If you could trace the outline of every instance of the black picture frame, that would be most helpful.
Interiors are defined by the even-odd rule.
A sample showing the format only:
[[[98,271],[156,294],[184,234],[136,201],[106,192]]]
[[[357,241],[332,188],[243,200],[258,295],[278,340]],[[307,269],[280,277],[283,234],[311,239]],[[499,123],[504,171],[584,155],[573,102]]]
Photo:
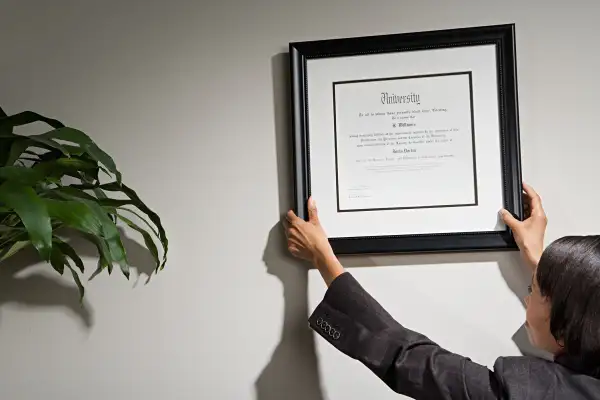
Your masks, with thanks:
[[[294,198],[297,215],[307,220],[307,201],[311,194],[310,169],[310,155],[308,123],[307,60],[311,59],[434,49],[491,44],[495,46],[498,96],[504,207],[518,219],[523,220],[520,141],[515,33],[515,23],[417,32],[295,42],[289,42],[293,139],[292,147],[294,180]],[[441,233],[382,236],[329,238],[335,254],[413,253],[518,250],[511,231],[507,228],[501,231]]]

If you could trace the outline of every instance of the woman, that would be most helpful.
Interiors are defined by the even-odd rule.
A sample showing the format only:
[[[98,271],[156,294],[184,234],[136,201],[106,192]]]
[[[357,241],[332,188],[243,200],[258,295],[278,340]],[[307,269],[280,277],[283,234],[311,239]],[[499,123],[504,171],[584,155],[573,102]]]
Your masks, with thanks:
[[[524,185],[527,214],[525,221],[516,220],[507,210],[501,210],[501,216],[513,232],[523,258],[532,271],[532,282],[526,301],[526,326],[532,344],[554,355],[554,362],[532,357],[499,357],[492,370],[442,348],[425,336],[402,326],[345,270],[334,254],[319,220],[315,202],[309,198],[309,221],[300,220],[292,211],[288,212],[286,232],[289,250],[294,256],[312,262],[320,272],[328,287],[326,294],[309,319],[310,326],[326,340],[346,355],[361,362],[394,391],[418,399],[600,399],[600,236],[563,237],[543,249],[546,218],[539,196],[530,186]]]

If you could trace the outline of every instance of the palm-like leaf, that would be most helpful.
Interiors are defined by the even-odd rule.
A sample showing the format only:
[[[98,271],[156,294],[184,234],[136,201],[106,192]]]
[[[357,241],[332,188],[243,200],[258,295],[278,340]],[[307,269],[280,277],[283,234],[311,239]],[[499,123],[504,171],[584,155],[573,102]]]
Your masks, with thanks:
[[[110,273],[116,263],[125,276],[129,279],[129,261],[117,225],[119,221],[126,227],[140,233],[156,264],[155,271],[163,270],[167,260],[168,240],[159,216],[144,203],[133,189],[123,183],[121,175],[113,159],[88,136],[79,130],[65,126],[60,122],[29,111],[9,116],[0,107],[0,263],[29,245],[35,248],[43,261],[47,262],[61,275],[67,267],[71,273],[83,299],[84,289],[77,271],[72,264],[83,273],[84,265],[79,255],[60,235],[62,229],[67,228],[73,229],[97,248],[99,253],[98,268],[91,276],[90,280],[105,269]],[[14,127],[42,121],[52,128],[43,134],[25,136],[14,134]],[[104,184],[99,180],[102,171],[110,181]],[[110,198],[106,193],[121,195],[125,198]],[[141,224],[130,219],[132,215],[140,220]],[[162,258],[157,244],[162,245]]]

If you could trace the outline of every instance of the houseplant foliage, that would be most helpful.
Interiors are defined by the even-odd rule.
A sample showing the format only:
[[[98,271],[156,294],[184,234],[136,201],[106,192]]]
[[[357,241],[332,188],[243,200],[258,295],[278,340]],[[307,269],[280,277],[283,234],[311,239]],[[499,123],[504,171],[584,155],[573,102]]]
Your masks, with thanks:
[[[65,232],[74,232],[94,245],[98,252],[98,265],[90,280],[106,269],[110,275],[114,266],[118,266],[126,278],[130,277],[129,263],[118,226],[126,226],[140,233],[148,250],[153,256],[156,272],[163,269],[167,260],[168,241],[159,216],[140,199],[134,190],[122,182],[121,175],[113,159],[82,131],[67,126],[56,120],[28,111],[8,116],[0,107],[0,264],[27,246],[33,246],[42,261],[49,263],[61,276],[67,269],[71,274],[83,299],[84,289],[79,274],[84,272],[84,264],[76,249],[70,245]],[[20,135],[15,133],[15,128],[34,123],[41,123],[50,127],[45,133],[33,135]]]

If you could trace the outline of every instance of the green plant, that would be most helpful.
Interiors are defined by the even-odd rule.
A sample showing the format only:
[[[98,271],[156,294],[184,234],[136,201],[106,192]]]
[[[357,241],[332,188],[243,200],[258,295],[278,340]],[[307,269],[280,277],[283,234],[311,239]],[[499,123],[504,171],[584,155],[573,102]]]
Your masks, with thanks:
[[[64,125],[59,121],[28,111],[8,116],[0,107],[0,263],[29,245],[36,249],[40,259],[49,263],[61,276],[66,268],[70,271],[83,299],[84,289],[77,270],[84,273],[84,264],[77,252],[70,244],[64,233],[71,231],[91,242],[98,250],[98,266],[90,280],[106,269],[111,273],[114,265],[118,265],[125,276],[129,280],[129,263],[118,226],[122,224],[140,233],[156,264],[155,272],[163,269],[167,260],[168,242],[165,231],[157,214],[144,204],[135,191],[122,182],[121,175],[112,158],[82,131]],[[19,135],[14,133],[16,127],[40,122],[49,125],[52,129],[42,134],[30,135]],[[100,177],[101,173],[107,174],[108,183],[101,183]],[[162,245],[162,257],[160,257],[156,241]]]

